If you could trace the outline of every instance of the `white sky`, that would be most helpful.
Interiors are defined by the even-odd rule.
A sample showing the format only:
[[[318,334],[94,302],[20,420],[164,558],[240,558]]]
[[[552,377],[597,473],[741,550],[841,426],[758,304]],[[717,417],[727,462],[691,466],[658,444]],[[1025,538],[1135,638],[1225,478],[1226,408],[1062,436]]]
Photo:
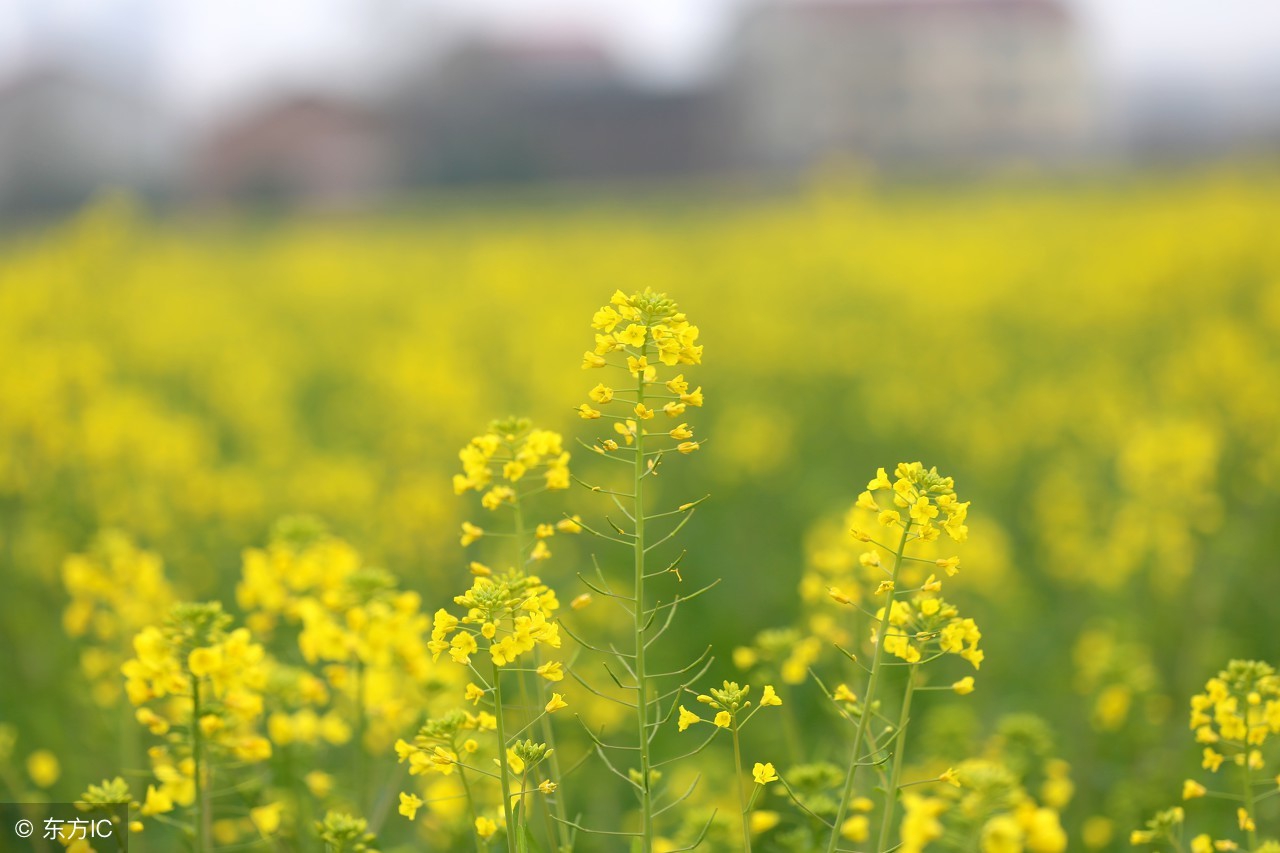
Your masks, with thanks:
[[[258,91],[289,84],[362,85],[372,71],[410,62],[430,44],[471,26],[518,32],[573,32],[604,37],[630,67],[655,79],[678,79],[696,69],[720,36],[735,10],[751,0],[0,0],[0,78],[12,69],[57,56],[70,56],[159,83],[160,94],[194,118]],[[1122,84],[1168,73],[1224,86],[1266,74],[1280,78],[1280,3],[1275,0],[1070,0],[1080,11],[1101,77]]]

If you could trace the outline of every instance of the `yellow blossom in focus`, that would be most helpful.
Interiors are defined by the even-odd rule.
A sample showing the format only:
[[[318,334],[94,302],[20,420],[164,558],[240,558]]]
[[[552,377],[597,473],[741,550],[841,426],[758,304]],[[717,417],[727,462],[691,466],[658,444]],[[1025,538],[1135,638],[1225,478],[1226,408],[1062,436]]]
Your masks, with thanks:
[[[701,722],[701,718],[696,714],[687,710],[683,705],[679,706],[678,731],[683,732],[691,725],[698,722]]]
[[[762,785],[779,780],[775,769],[772,763],[762,763],[756,762],[751,773],[756,784]]]
[[[423,805],[423,801],[415,794],[401,792],[399,795],[399,813],[407,818],[411,821],[415,819],[418,809]]]
[[[646,327],[638,324],[629,324],[625,330],[619,333],[615,334],[615,338],[620,342],[628,346],[635,347],[639,347],[644,344],[647,332]]]

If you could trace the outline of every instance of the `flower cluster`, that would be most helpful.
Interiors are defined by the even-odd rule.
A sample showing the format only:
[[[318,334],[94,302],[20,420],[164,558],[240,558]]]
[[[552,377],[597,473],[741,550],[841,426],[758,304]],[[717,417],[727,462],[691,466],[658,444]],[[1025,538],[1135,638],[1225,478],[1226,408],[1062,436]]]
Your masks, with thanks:
[[[942,516],[941,528],[956,542],[967,540],[968,528],[965,523],[970,502],[960,502],[955,493],[953,478],[939,475],[935,466],[926,470],[920,462],[899,463],[894,472],[895,479],[891,482],[884,468],[878,468],[876,477],[869,482],[866,490],[859,495],[857,505],[878,513],[878,521],[883,526],[914,525],[916,537],[924,541],[936,539],[940,532],[935,520]],[[892,506],[887,508],[880,503],[881,492],[890,495]],[[947,569],[949,574],[955,574],[952,566]]]
[[[423,724],[412,743],[397,739],[395,750],[400,763],[408,762],[410,775],[433,773],[449,776],[459,764],[459,756],[475,754],[481,747],[473,734],[496,731],[496,720],[493,714],[483,711],[473,714],[461,709],[455,709],[438,718],[432,719]]]
[[[697,701],[708,706],[716,713],[711,721],[716,727],[725,729],[739,728],[754,716],[759,709],[765,707],[783,705],[772,685],[766,685],[763,689],[761,697],[755,710],[747,713],[753,702],[747,698],[750,692],[750,685],[739,686],[736,682],[724,681],[722,688],[711,688],[707,694],[697,694]],[[682,704],[679,708],[678,727],[682,733],[695,723],[707,722],[698,715],[688,710]]]
[[[977,647],[982,635],[972,618],[960,618],[958,609],[941,598],[932,589],[940,584],[931,576],[922,591],[909,601],[893,599],[890,609],[889,622],[890,627],[884,638],[884,650],[909,663],[932,660],[943,654],[954,654],[969,662],[975,669],[979,669],[985,653]],[[883,606],[875,614],[876,623],[885,618]],[[872,639],[875,640],[876,628],[872,628]]]
[[[317,835],[324,843],[329,853],[376,853],[370,845],[376,842],[376,837],[368,831],[368,821],[343,812],[328,811],[322,820],[316,822],[314,828]]]
[[[127,656],[128,642],[138,631],[163,619],[173,602],[174,596],[159,555],[137,547],[129,537],[117,531],[103,531],[96,536],[87,553],[70,555],[63,563],[61,575],[70,600],[63,614],[63,626],[69,636],[88,640],[80,654],[80,667],[92,685],[92,697],[102,707],[113,705],[120,696],[119,668]]]
[[[1181,840],[1183,825],[1185,821],[1185,810],[1178,805],[1161,811],[1146,821],[1143,829],[1130,832],[1130,843],[1134,846],[1156,843],[1162,841]],[[1238,849],[1234,843],[1216,849],[1222,850]]]
[[[752,786],[748,792],[746,781],[746,770],[742,760],[741,730],[762,708],[782,706],[783,702],[771,684],[765,686],[755,707],[749,697],[751,686],[725,680],[720,688],[712,688],[706,693],[697,695],[697,701],[716,713],[710,722],[717,730],[728,730],[732,738],[736,770],[739,781],[739,805],[741,812],[743,850],[750,851],[754,824],[759,828],[758,817],[753,822],[753,809],[766,785],[781,780],[773,762],[754,762],[751,772]],[[692,725],[709,722],[680,704],[677,723],[679,731],[684,732]]]
[[[703,350],[696,342],[699,336],[699,327],[691,325],[675,303],[662,294],[647,290],[629,296],[617,289],[608,303],[593,315],[591,326],[597,330],[595,351],[584,353],[584,367],[602,367],[605,363],[603,357],[615,351],[626,351],[629,356],[644,357],[646,353],[636,354],[636,350],[646,350],[646,341],[653,343],[655,359],[667,366],[700,364]],[[633,374],[649,366],[647,360],[633,364]]]
[[[277,663],[271,670],[267,687],[268,707],[272,709],[267,718],[267,732],[273,744],[282,747],[297,744],[312,746],[324,743],[336,746],[347,743],[352,738],[352,729],[348,717],[335,708],[328,708],[331,696],[329,682],[301,667],[285,666]]]
[[[400,814],[412,821],[425,806],[436,820],[454,823],[461,813],[447,814],[449,802],[463,801],[478,847],[503,831],[509,852],[528,832],[528,808],[516,806],[529,794],[546,794],[540,805],[555,813],[559,846],[564,848],[569,830],[561,801],[553,797],[559,782],[549,716],[568,705],[561,694],[552,692],[539,714],[528,702],[531,684],[545,689],[564,678],[564,664],[542,656],[562,646],[556,614],[560,604],[555,592],[530,571],[530,565],[552,557],[546,541],[558,533],[578,533],[583,529],[576,517],[565,517],[554,523],[525,523],[531,496],[568,487],[568,453],[563,451],[561,435],[534,427],[526,417],[493,421],[487,432],[472,439],[459,453],[464,472],[453,477],[455,493],[481,492],[481,506],[490,511],[509,510],[507,529],[488,531],[465,521],[461,543],[465,547],[487,536],[506,552],[493,555],[510,567],[499,571],[477,560],[470,561],[471,586],[452,600],[462,613],[439,607],[433,615],[425,650],[434,665],[445,652],[458,667],[442,668],[474,677],[461,692],[469,707],[456,707],[426,721],[411,743],[400,738],[394,746],[399,760],[409,764],[410,775],[457,779],[462,789],[448,794],[435,787],[400,792]],[[509,719],[518,708],[527,715],[518,733],[539,725],[543,741],[507,737]],[[499,811],[481,812],[484,779],[497,780]],[[483,747],[491,732],[496,774],[474,758]],[[503,697],[504,682],[519,683],[523,703],[515,706]],[[531,790],[525,788],[531,771],[546,761],[546,776]],[[484,675],[473,657],[482,652],[487,664]],[[537,471],[543,472],[539,483],[525,488]]]
[[[735,648],[732,656],[735,667],[745,672],[755,672],[778,678],[783,684],[798,685],[808,680],[810,668],[819,658],[826,644],[815,634],[806,635],[796,628],[770,628],[758,633],[753,644]],[[838,644],[848,643],[848,632],[834,630],[833,620],[822,618],[822,636]]]
[[[1204,692],[1191,697],[1190,726],[1198,743],[1204,744],[1203,767],[1216,773],[1228,756],[1235,765],[1247,765],[1260,770],[1263,763],[1261,748],[1269,736],[1280,732],[1280,678],[1269,664],[1258,661],[1233,660],[1217,676],[1206,683]]]
[[[239,761],[249,763],[266,760],[271,754],[271,743],[256,730],[263,711],[262,692],[268,678],[264,651],[245,628],[227,631],[230,620],[217,602],[204,604],[176,604],[164,627],[147,627],[134,638],[135,657],[123,665],[126,692],[133,704],[139,706],[136,719],[156,736],[166,736],[173,727],[187,731],[196,726],[209,746],[219,747]],[[176,738],[185,743],[185,735]]]
[[[454,662],[467,666],[479,648],[478,637],[483,641],[494,665],[500,667],[508,665],[540,644],[552,648],[560,648],[561,638],[553,613],[560,607],[555,592],[544,585],[538,577],[516,571],[503,576],[481,576],[475,578],[470,589],[454,598],[454,602],[467,609],[465,615],[457,617],[442,608],[435,613],[428,647],[434,659],[447,650]]]
[[[198,849],[206,849],[212,820],[211,786],[217,767],[230,769],[267,761],[273,753],[271,742],[259,732],[269,668],[264,648],[253,641],[247,628],[229,630],[231,620],[218,602],[176,604],[162,627],[148,626],[133,639],[136,656],[123,664],[126,694],[137,707],[136,720],[163,741],[147,751],[157,784],[149,785],[139,812],[144,816],[164,815],[177,807],[190,808]],[[278,830],[280,803],[271,803],[249,810],[264,836]]]
[[[544,487],[549,490],[568,489],[570,477],[568,463],[571,455],[563,450],[561,435],[552,431],[532,428],[529,419],[512,417],[492,422],[487,432],[473,438],[458,454],[464,471],[453,476],[454,493],[460,495],[472,490],[483,493],[482,506],[493,511],[514,501],[516,484],[540,475]]]
[[[1263,747],[1272,736],[1280,732],[1280,677],[1269,663],[1251,660],[1233,660],[1214,677],[1207,681],[1204,692],[1191,696],[1189,722],[1197,743],[1202,745],[1202,768],[1216,775],[1225,764],[1235,768],[1237,791],[1212,791],[1196,779],[1185,779],[1182,789],[1182,800],[1194,800],[1208,796],[1236,803],[1234,819],[1245,839],[1243,846],[1230,839],[1215,839],[1207,833],[1198,834],[1190,841],[1190,849],[1195,853],[1244,849],[1255,851],[1280,851],[1280,839],[1259,840],[1258,805],[1262,799],[1276,792],[1280,777],[1268,769]],[[1174,807],[1159,813],[1129,837],[1134,846],[1180,840],[1185,817],[1182,807]],[[1258,786],[1265,786],[1269,791],[1260,791]]]
[[[90,784],[77,800],[77,808],[89,812],[106,812],[114,821],[120,806],[124,806],[127,813],[138,812],[141,804],[134,799],[127,782],[121,776],[113,779],[105,779],[99,784]],[[128,832],[134,834],[144,831],[144,822],[131,817],[128,821]]]
[[[354,547],[328,532],[318,520],[297,515],[279,520],[265,548],[248,549],[243,556],[242,576],[236,595],[251,627],[270,638],[282,624],[297,629],[295,648],[306,664],[319,669],[320,677],[303,678],[284,703],[293,713],[273,712],[271,730],[278,743],[324,741],[343,744],[357,733],[374,753],[388,748],[399,732],[412,723],[440,673],[433,668],[425,636],[429,622],[418,593],[399,589],[397,579],[385,570],[368,566]],[[317,717],[315,710],[333,699],[335,707]],[[353,723],[364,731],[353,732]]]
[[[704,392],[686,378],[684,368],[702,364],[703,346],[698,343],[699,331],[668,295],[648,289],[628,295],[620,290],[592,317],[596,346],[583,354],[582,368],[607,373],[587,394],[589,400],[576,408],[582,420],[612,420],[612,431],[596,437],[590,446],[599,455],[628,469],[628,480],[609,487],[584,483],[592,492],[607,495],[622,514],[621,521],[605,516],[612,532],[584,528],[594,536],[629,550],[630,576],[625,581],[609,579],[597,566],[598,582],[582,579],[593,592],[610,597],[624,612],[630,636],[620,647],[616,642],[587,647],[613,659],[603,668],[628,699],[616,702],[634,712],[634,740],[626,745],[597,743],[599,757],[621,776],[606,754],[616,749],[616,761],[636,762],[625,772],[638,803],[636,842],[638,849],[651,853],[658,838],[655,817],[670,806],[655,807],[665,795],[651,745],[662,720],[676,709],[666,707],[663,697],[677,696],[704,674],[709,664],[706,653],[686,665],[661,673],[653,672],[648,649],[670,626],[679,605],[715,585],[655,603],[654,589],[683,581],[680,555],[659,569],[649,569],[650,552],[673,539],[690,519],[699,501],[681,503],[664,511],[654,511],[646,488],[668,454],[691,455],[703,446],[693,427],[684,419],[689,409],[703,406]],[[658,689],[658,679],[682,679],[684,683]],[[713,823],[709,817],[697,837],[702,838]],[[743,796],[744,827],[751,808]],[[611,698],[579,678],[592,693]],[[656,427],[659,412],[667,423]],[[614,663],[622,669],[622,676],[609,667]]]
[[[344,591],[349,578],[362,568],[362,560],[356,549],[339,538],[329,534],[322,522],[310,516],[287,516],[274,523],[267,547],[248,549],[243,553],[241,578],[236,588],[237,604],[247,614],[246,622],[257,635],[269,638],[281,620],[295,623],[302,617],[300,611],[308,601],[320,601],[336,611],[338,602],[348,597]]]
[[[702,407],[704,399],[701,387],[692,388],[681,372],[662,380],[659,376],[658,364],[668,367],[701,364],[703,346],[696,343],[700,332],[666,295],[647,290],[628,296],[620,291],[615,292],[610,303],[596,312],[591,325],[597,330],[595,350],[584,353],[583,369],[611,366],[626,370],[634,380],[634,399],[626,391],[620,392],[604,382],[599,383],[587,393],[591,402],[582,404],[577,410],[580,417],[591,420],[607,417],[614,419],[615,437],[602,438],[593,446],[597,452],[611,453],[634,444],[638,430],[644,429],[644,436],[662,436],[674,442],[673,449],[686,455],[701,448],[689,423],[681,422],[669,429],[653,430],[640,425],[653,419],[659,410],[671,420],[679,419],[691,407]],[[600,407],[615,404],[628,408],[625,415],[606,414]]]
[[[888,766],[886,791],[876,843],[878,850],[891,844],[895,812],[902,789],[906,733],[911,721],[913,695],[919,689],[932,689],[922,683],[918,668],[951,653],[979,669],[985,654],[978,646],[982,635],[973,619],[960,617],[959,610],[941,597],[942,582],[935,571],[922,579],[907,566],[929,566],[951,577],[958,573],[958,557],[925,557],[944,530],[955,543],[968,540],[968,503],[958,500],[953,479],[915,462],[897,464],[892,481],[882,467],[856,500],[855,511],[873,517],[879,528],[875,536],[862,526],[852,528],[853,540],[875,546],[858,555],[856,574],[837,563],[835,573],[854,579],[859,585],[848,589],[830,586],[826,595],[838,604],[855,609],[870,617],[872,660],[863,703],[845,683],[827,694],[840,714],[855,724],[852,753],[827,849],[834,852],[848,821],[858,821],[858,814],[846,819],[856,788],[855,781],[864,750],[870,744],[872,755],[883,752]],[[911,791],[900,796],[906,814],[899,830],[901,847],[910,850],[923,849],[924,828],[938,826],[934,798]],[[879,689],[883,671],[892,663],[885,660],[886,653],[908,665],[897,725],[885,718]],[[975,689],[972,676],[951,684],[953,693],[964,695]],[[879,599],[883,603],[872,613],[861,602]],[[872,725],[873,717],[886,723],[878,735]],[[955,782],[954,775],[945,775],[929,781]],[[891,563],[883,557],[880,548],[892,555]]]
[[[936,757],[929,758],[912,773],[941,782],[925,792],[910,790],[902,795],[903,816],[899,827],[900,849],[917,853],[932,849],[980,850],[984,853],[1061,853],[1067,849],[1068,839],[1059,814],[1071,801],[1074,791],[1068,763],[1053,756],[1054,746],[1048,724],[1033,715],[1017,714],[1001,718],[996,731],[981,747],[961,742],[955,746],[981,755],[963,760],[952,767],[939,763]],[[866,818],[856,814],[843,826],[843,837],[861,843],[869,838]]]

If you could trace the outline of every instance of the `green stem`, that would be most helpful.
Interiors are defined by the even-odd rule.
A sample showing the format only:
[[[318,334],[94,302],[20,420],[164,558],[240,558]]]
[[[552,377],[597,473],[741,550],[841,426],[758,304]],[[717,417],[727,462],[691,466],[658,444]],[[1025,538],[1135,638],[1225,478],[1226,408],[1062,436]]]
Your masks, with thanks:
[[[834,853],[838,844],[841,826],[846,820],[850,801],[853,795],[856,772],[860,762],[862,747],[866,737],[872,713],[872,706],[882,669],[881,662],[894,596],[892,592],[886,598],[883,617],[879,624],[870,675],[862,713],[856,731],[848,769],[835,820],[826,849],[827,853]],[[904,524],[902,535],[895,556],[891,577],[891,582],[896,586],[911,525]]]
[[[528,787],[527,783],[528,775],[528,768],[526,764],[525,772],[519,777],[518,794],[521,814],[526,827],[529,825],[528,797]]]
[[[483,844],[476,830],[477,815],[471,787],[464,768],[460,765],[458,769],[460,780],[464,789],[464,793],[467,804],[468,814],[470,818],[470,833],[475,845],[476,853],[485,853]],[[456,743],[454,747],[455,753],[458,751]]]
[[[557,818],[556,833],[559,839],[559,852],[566,853],[572,850],[572,843],[565,805],[561,791],[557,789],[556,793],[546,796]],[[558,785],[562,784],[558,750],[556,750],[554,732],[549,715],[542,715],[540,726],[543,740],[550,749],[549,764],[549,778]]]
[[[559,792],[543,798],[547,806],[548,824],[555,823],[554,827],[547,825],[548,840],[559,838],[559,851],[566,853],[572,848],[567,816],[562,796]],[[550,718],[544,715],[539,726],[543,741],[551,751],[549,761],[551,780],[560,785],[560,768],[553,729]],[[517,570],[523,570],[525,558],[525,526],[521,502],[518,494],[513,503],[517,562]],[[522,697],[526,697],[528,691],[525,672],[520,675]],[[541,650],[535,647],[535,667],[542,665]],[[522,700],[527,708],[534,708],[527,697]],[[549,816],[553,812],[557,820],[552,821]]]
[[[1249,850],[1254,850],[1258,847],[1256,827],[1255,806],[1255,796],[1252,783],[1252,771],[1248,759],[1248,750],[1246,746],[1242,767],[1244,802],[1248,816],[1254,827],[1248,830]]]
[[[206,799],[206,787],[203,777],[204,768],[203,739],[200,723],[201,715],[200,680],[196,675],[190,675],[192,686],[192,719],[191,723],[194,795],[193,807],[195,811],[194,848],[195,853],[201,853],[209,848],[208,840],[209,816]]]
[[[742,829],[743,833],[743,847],[744,853],[751,853],[751,838],[749,816],[751,805],[746,789],[744,768],[742,764],[738,721],[735,716],[732,729],[732,736],[734,751],[735,769],[738,779]]]
[[[354,739],[356,751],[356,769],[357,801],[360,809],[365,809],[369,806],[367,786],[368,772],[365,739],[367,727],[367,717],[365,697],[365,672],[364,665],[357,652],[356,665],[356,735]]]
[[[642,837],[641,853],[651,853],[654,835],[650,772],[651,764],[649,733],[645,629],[647,616],[644,602],[645,552],[645,540],[643,491],[645,478],[644,433],[643,420],[637,419],[634,461],[634,517],[635,521],[634,554],[634,636],[637,691],[637,708],[641,780]],[[645,370],[640,369],[637,380],[637,405],[645,402]],[[641,352],[643,358],[647,353],[647,342]]]
[[[499,770],[506,827],[505,837],[509,853],[516,853],[515,838],[516,829],[512,810],[507,752],[507,741],[505,733],[504,712],[501,687],[500,668],[494,663],[492,675],[494,694],[496,726],[499,757]]]
[[[138,767],[140,748],[139,726],[135,717],[132,704],[126,701],[117,701],[117,705],[121,712],[120,719],[120,726],[121,736],[119,740],[122,767]]]
[[[890,780],[887,788],[882,820],[876,850],[886,850],[886,843],[890,837],[902,769],[905,763],[905,729],[908,724],[912,698],[915,687],[915,668],[908,668],[907,683],[894,744]]]

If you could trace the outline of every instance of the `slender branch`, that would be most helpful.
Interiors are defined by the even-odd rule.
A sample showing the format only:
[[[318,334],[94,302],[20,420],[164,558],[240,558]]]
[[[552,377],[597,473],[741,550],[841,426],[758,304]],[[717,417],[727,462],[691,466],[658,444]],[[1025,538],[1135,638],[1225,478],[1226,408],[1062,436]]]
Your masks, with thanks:
[[[893,754],[893,765],[888,786],[885,793],[885,801],[882,820],[877,843],[877,849],[882,849],[891,836],[892,823],[896,806],[901,774],[905,761],[905,731],[910,719],[910,710],[915,684],[916,670],[909,670],[899,723],[894,735],[896,742]]]
[[[892,609],[893,597],[891,592],[886,601],[884,616],[880,621],[867,693],[864,699],[864,711],[859,720],[855,735],[850,762],[827,847],[827,853],[835,853],[839,838],[839,828],[845,820],[854,789],[857,769],[859,765],[859,756],[871,717],[870,712],[881,672],[880,664]],[[895,554],[892,582],[896,585],[911,525],[905,523],[898,548]]]

